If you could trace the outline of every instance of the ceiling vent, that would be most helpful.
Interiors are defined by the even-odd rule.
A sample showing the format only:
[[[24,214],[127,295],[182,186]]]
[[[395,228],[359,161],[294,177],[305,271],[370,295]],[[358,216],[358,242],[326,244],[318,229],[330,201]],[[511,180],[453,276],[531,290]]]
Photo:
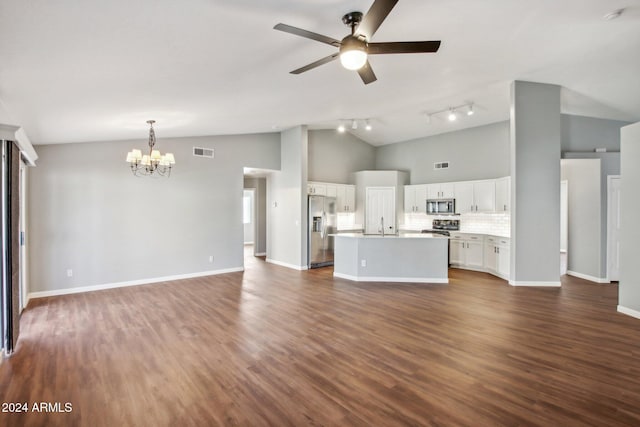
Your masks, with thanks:
[[[193,147],[193,155],[197,157],[215,158],[214,157],[214,149],[208,148]]]
[[[435,162],[434,165],[434,170],[445,169],[449,168],[450,163],[447,161],[443,162]]]

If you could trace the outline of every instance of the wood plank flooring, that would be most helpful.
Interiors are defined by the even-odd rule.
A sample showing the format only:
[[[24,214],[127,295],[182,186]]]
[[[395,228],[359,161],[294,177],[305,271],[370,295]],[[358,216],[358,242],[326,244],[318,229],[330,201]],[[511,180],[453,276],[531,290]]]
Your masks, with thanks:
[[[640,321],[616,312],[617,285],[603,285],[566,277],[560,289],[513,288],[501,280],[486,274],[451,269],[449,285],[358,283],[332,278],[330,268],[299,272],[250,259],[245,272],[196,279],[32,300],[21,318],[22,335],[15,355],[0,364],[0,397],[2,402],[71,402],[72,412],[0,413],[0,426],[319,426],[640,426]]]

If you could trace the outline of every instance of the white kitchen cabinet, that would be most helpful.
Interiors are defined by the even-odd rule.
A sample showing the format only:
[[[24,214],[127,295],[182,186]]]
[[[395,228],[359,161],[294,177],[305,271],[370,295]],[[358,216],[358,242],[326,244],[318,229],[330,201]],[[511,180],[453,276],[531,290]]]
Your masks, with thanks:
[[[453,266],[477,270],[484,270],[484,236],[475,234],[455,233],[451,235],[450,244],[450,262]]]
[[[426,202],[428,189],[428,185],[420,184],[422,185],[404,185],[404,213],[426,213]]]
[[[496,204],[495,211],[498,212],[510,212],[510,195],[511,197],[510,188],[511,179],[508,175],[507,177],[500,178],[495,180],[495,200],[496,198],[495,206]]]
[[[472,181],[458,182],[454,183],[454,190],[456,202],[456,213],[481,212],[494,212],[495,208],[495,180],[483,180],[481,181]]]
[[[454,183],[455,207],[456,213],[463,214],[463,213],[474,212],[474,207],[473,186],[473,182],[468,181],[466,182],[458,182]]]
[[[449,199],[454,198],[454,183],[439,183],[435,184],[427,184],[427,199]]]
[[[367,187],[365,190],[365,234],[395,234],[396,230],[396,204],[395,187]]]
[[[336,185],[337,211],[340,212],[355,212],[356,199],[355,196],[355,186],[351,185],[343,185],[339,184]]]
[[[308,182],[307,187],[307,194],[312,195],[326,195],[327,189],[327,188],[326,184],[322,183],[314,182]]]
[[[485,242],[485,269],[490,273],[498,276],[508,281],[510,273],[510,239],[501,237],[491,236],[487,236]]]
[[[325,195],[328,197],[337,197],[337,189],[338,185],[336,184],[326,184],[326,190]]]

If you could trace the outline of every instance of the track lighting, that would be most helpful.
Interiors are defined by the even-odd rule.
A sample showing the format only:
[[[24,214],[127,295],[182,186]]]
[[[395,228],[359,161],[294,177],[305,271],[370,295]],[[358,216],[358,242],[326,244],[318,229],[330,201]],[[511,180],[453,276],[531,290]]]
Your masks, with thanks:
[[[369,119],[340,119],[340,123],[336,129],[340,133],[345,133],[350,121],[350,129],[354,131],[359,129],[360,122],[364,122],[364,128],[367,132],[372,130],[372,126]]]
[[[464,104],[447,108],[447,109],[440,110],[432,112],[425,111],[421,114],[425,114],[427,123],[431,123],[433,116],[437,116],[446,112],[448,121],[453,122],[457,120],[460,114],[466,109],[466,115],[470,116],[474,114],[474,102],[469,102]]]

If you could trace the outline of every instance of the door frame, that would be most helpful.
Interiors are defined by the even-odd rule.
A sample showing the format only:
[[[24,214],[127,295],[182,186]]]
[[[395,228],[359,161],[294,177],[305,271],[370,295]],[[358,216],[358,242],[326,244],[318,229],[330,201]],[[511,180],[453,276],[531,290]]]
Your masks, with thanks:
[[[614,217],[614,212],[611,204],[611,200],[613,180],[620,180],[621,185],[621,175],[608,175],[607,178],[607,247],[606,276],[608,281],[618,281],[619,277],[612,278],[610,274],[610,268],[613,251],[613,246],[616,242],[613,241],[613,235],[612,230],[615,224]],[[619,257],[619,251],[618,253],[618,259]]]

